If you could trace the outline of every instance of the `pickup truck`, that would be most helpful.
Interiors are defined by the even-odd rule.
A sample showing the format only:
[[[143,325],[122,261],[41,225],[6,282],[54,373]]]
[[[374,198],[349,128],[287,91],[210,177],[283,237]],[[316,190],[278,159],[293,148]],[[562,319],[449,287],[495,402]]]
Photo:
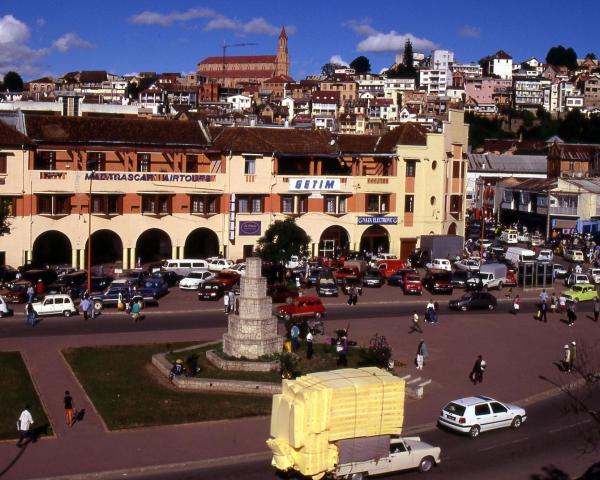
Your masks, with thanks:
[[[338,441],[338,445],[340,452],[340,462],[331,476],[336,479],[343,479],[350,478],[354,480],[361,480],[373,476],[402,471],[416,469],[422,472],[427,472],[440,463],[441,449],[421,441],[419,437],[402,437],[393,435],[389,441],[389,448],[387,452],[379,452],[370,458],[363,458],[371,453],[368,445],[381,438],[385,440],[388,436],[368,437]],[[352,449],[357,447],[361,442],[365,444],[363,448],[360,447],[352,452]]]
[[[119,294],[121,295],[121,299],[125,302],[135,299],[141,299],[145,305],[150,304],[158,305],[158,301],[151,292],[144,290],[140,291],[130,286],[123,284],[113,284],[100,294],[92,294],[92,300],[94,309],[98,311],[106,307],[111,306],[116,307],[119,301]]]
[[[489,263],[481,265],[480,272],[473,277],[467,280],[467,288],[474,290],[479,290],[483,287],[487,287],[487,289],[502,289],[506,281],[508,271],[506,265],[499,263]]]

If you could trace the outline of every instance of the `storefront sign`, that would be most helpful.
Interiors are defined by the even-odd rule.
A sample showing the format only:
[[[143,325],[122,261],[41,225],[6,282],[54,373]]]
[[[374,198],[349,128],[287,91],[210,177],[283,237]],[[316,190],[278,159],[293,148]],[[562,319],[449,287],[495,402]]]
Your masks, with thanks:
[[[387,217],[371,216],[358,216],[357,219],[357,225],[382,225],[389,224],[394,225],[398,224],[398,217],[394,216]]]
[[[239,236],[256,236],[261,235],[261,221],[239,221]]]
[[[310,178],[289,178],[289,191],[307,191],[311,192],[316,191],[333,191],[340,190],[340,178],[308,177]]]
[[[85,180],[104,181],[150,182],[211,182],[215,181],[216,175],[189,174],[169,173],[131,173],[109,172],[87,172],[85,175]]]

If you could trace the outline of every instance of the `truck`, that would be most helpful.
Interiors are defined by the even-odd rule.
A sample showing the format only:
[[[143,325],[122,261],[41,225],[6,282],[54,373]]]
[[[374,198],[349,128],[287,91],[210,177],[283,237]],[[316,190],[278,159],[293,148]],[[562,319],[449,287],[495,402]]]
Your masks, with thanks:
[[[273,396],[270,435],[267,444],[273,453],[272,464],[278,472],[288,476],[300,475],[317,480],[324,477],[336,479],[365,479],[369,476],[396,472],[409,469],[429,470],[441,462],[441,450],[422,441],[417,437],[402,437],[401,432],[404,416],[405,381],[377,367],[366,367],[308,374],[293,380],[283,380],[282,393]]]
[[[506,260],[510,261],[513,265],[517,266],[522,263],[533,262],[536,260],[536,255],[534,251],[525,248],[517,247],[508,247],[504,255]]]
[[[467,288],[474,290],[478,290],[484,287],[488,289],[502,289],[507,280],[507,276],[508,270],[506,265],[502,263],[487,263],[481,265],[479,273],[467,280]]]
[[[411,264],[415,267],[423,267],[434,259],[439,258],[452,259],[461,256],[464,248],[464,237],[457,235],[422,235],[420,238],[420,245],[410,257]]]

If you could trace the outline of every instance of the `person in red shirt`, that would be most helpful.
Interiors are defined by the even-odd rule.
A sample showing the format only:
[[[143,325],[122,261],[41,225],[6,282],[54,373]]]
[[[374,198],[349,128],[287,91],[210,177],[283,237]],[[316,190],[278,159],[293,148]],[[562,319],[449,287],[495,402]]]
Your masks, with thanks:
[[[37,295],[43,295],[45,292],[45,287],[41,279],[38,279],[38,280],[35,287],[35,291]]]

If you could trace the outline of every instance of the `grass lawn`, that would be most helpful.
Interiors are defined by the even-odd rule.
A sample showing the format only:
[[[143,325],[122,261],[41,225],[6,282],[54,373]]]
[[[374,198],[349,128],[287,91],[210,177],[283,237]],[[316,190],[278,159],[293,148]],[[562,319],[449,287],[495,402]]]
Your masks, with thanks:
[[[202,369],[198,377],[205,378],[260,381],[265,382],[281,382],[281,375],[279,371],[267,372],[238,372],[221,370],[207,360],[205,354],[207,350],[213,349],[222,353],[222,345],[217,344],[177,353],[168,354],[167,359],[173,363],[179,358],[185,362],[190,355],[197,355],[198,366]],[[299,375],[322,371],[334,370],[338,368],[337,363],[338,356],[334,346],[314,343],[314,355],[310,360],[306,359],[306,344],[303,342],[298,353],[298,362],[296,371]],[[357,346],[349,348],[348,359],[348,368],[354,368],[375,365],[365,354],[366,349]]]
[[[34,427],[49,424],[48,420],[39,399],[24,362],[19,352],[0,352],[0,440],[18,438],[16,422],[26,403],[31,406],[31,413],[34,420]],[[51,433],[49,428],[47,433]]]
[[[188,344],[156,344],[135,346],[88,347],[64,350],[64,354],[109,429],[120,429],[234,418],[269,414],[271,410],[271,398],[262,396],[181,391],[171,385],[168,380],[151,365],[151,358],[153,354],[184,347]]]

